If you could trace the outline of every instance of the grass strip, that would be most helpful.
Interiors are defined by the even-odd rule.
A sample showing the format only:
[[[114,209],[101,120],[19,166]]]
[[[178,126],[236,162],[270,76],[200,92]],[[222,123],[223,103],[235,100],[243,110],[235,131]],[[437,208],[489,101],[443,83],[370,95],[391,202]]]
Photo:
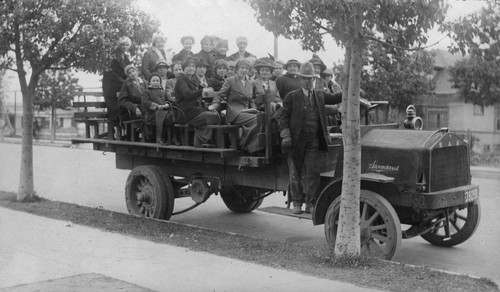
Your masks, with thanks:
[[[331,252],[322,249],[290,243],[285,243],[264,239],[260,239],[165,221],[153,220],[110,211],[43,199],[38,197],[28,202],[16,202],[16,194],[0,191],[0,207],[21,211],[40,216],[61,220],[100,229],[107,232],[114,232],[146,240],[190,249],[242,260],[267,266],[295,271],[323,278],[350,283],[360,286],[396,291],[498,291],[498,286],[492,281],[486,278],[474,278],[467,276],[450,274],[423,267],[416,267],[364,257],[346,258],[335,258]]]

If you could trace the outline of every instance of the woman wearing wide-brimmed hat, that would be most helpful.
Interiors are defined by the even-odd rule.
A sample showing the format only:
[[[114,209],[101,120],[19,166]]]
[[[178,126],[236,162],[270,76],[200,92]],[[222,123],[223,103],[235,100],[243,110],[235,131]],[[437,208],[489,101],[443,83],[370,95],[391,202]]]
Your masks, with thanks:
[[[157,60],[161,59],[165,60],[170,67],[171,63],[171,57],[165,52],[164,47],[167,38],[159,34],[154,34],[152,38],[152,46],[147,50],[142,59],[142,64],[141,68],[143,77],[147,80],[149,80],[151,76],[154,72],[156,68]],[[169,79],[173,77],[170,72]]]
[[[295,59],[291,59],[284,64],[283,67],[287,72],[281,76],[276,79],[276,83],[281,99],[282,99],[290,92],[301,87],[300,83],[300,79],[297,74],[299,70],[301,63]]]
[[[269,58],[266,57],[255,60],[254,67],[259,77],[252,82],[253,86],[253,93],[256,105],[258,110],[264,110],[266,101],[267,99],[270,103],[272,113],[276,110],[276,105],[282,102],[275,82],[270,79],[274,70],[274,62]]]
[[[282,151],[288,155],[290,193],[293,201],[293,213],[298,214],[302,213],[302,204],[306,203],[305,213],[311,213],[319,195],[320,177],[319,163],[322,153],[326,153],[330,139],[327,128],[325,109],[325,104],[339,104],[342,100],[342,94],[331,94],[322,90],[314,90],[314,80],[317,76],[311,63],[307,62],[301,65],[299,73],[301,88],[294,90],[287,94],[278,115],[280,135],[282,139]]]
[[[220,91],[215,97],[211,106],[209,106],[209,110],[216,111],[224,100],[227,102],[226,117],[226,122],[236,125],[241,125],[243,129],[243,133],[240,139],[240,148],[249,152],[254,153],[264,148],[259,145],[258,135],[259,129],[257,126],[256,114],[259,112],[256,108],[253,98],[253,90],[251,82],[248,78],[247,74],[252,65],[248,59],[239,59],[236,63],[236,75],[226,79]]]

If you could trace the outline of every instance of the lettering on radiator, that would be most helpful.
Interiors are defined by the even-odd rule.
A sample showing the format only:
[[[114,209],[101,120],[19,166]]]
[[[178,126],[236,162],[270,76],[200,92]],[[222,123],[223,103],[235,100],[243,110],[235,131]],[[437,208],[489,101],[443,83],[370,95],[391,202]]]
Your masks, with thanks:
[[[369,171],[378,172],[388,172],[395,173],[399,172],[399,165],[395,166],[386,164],[386,165],[381,164],[377,164],[377,162],[376,160],[371,163],[368,164],[368,169]]]

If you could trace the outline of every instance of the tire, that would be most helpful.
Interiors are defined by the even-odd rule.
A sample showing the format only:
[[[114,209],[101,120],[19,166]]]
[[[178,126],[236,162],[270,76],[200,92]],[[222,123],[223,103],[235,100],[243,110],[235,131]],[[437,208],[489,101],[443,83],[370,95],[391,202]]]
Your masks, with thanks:
[[[437,217],[432,220],[432,222],[439,220],[444,220],[438,226],[437,228],[421,235],[422,238],[432,244],[437,246],[450,247],[463,243],[473,235],[477,229],[480,221],[481,213],[480,202],[478,200],[469,204],[464,208],[460,209],[457,208],[450,213],[447,220],[442,216]],[[449,236],[446,236],[446,229],[449,229]]]
[[[258,197],[262,194],[257,189],[249,187],[241,186],[233,186],[225,189],[224,186],[220,192],[221,197],[227,208],[236,213],[247,213],[252,211],[258,208],[263,202],[264,198],[258,199],[254,199]]]
[[[168,210],[173,209],[173,203],[169,204],[170,198],[169,200],[170,195],[167,195],[167,189],[173,190],[170,182],[170,188],[168,188],[162,175],[162,171],[156,166],[149,165],[136,167],[131,171],[127,179],[125,191],[126,202],[127,208],[130,214],[142,217],[160,219],[167,219],[171,216],[172,210],[168,215]],[[173,191],[169,192],[173,200]]]
[[[360,223],[361,253],[369,256],[391,260],[398,251],[401,245],[402,237],[401,225],[397,214],[392,206],[387,200],[377,193],[367,190],[362,189],[360,199]],[[341,197],[339,196],[332,202],[327,211],[325,219],[325,235],[328,246],[334,250],[337,233],[340,209],[340,203]]]

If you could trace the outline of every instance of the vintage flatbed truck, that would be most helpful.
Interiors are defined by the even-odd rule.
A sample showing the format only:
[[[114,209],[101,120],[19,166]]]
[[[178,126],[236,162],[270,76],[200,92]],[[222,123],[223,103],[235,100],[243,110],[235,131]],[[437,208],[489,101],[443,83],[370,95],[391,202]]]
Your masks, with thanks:
[[[362,250],[373,256],[390,259],[396,254],[403,238],[419,236],[434,245],[449,247],[462,243],[472,236],[480,221],[479,188],[471,183],[468,145],[461,138],[445,129],[434,131],[423,131],[400,129],[397,124],[365,125],[361,128],[362,159],[360,223]],[[219,195],[230,210],[239,213],[251,212],[259,207],[266,196],[288,190],[288,168],[285,157],[280,153],[278,137],[273,130],[270,116],[264,113],[257,118],[262,127],[261,140],[266,150],[262,156],[250,156],[233,145],[238,134],[237,127],[225,125],[213,126],[219,141],[219,148],[195,148],[189,145],[167,146],[153,143],[135,142],[112,139],[110,135],[104,134],[98,137],[73,139],[72,143],[92,143],[94,150],[116,153],[116,168],[131,170],[125,185],[125,197],[128,210],[133,215],[169,220],[171,216],[191,210],[204,202],[212,195]],[[337,228],[342,181],[343,147],[342,134],[331,134],[332,141],[326,159],[321,160],[321,193],[312,215],[298,215],[312,220],[314,225],[324,224],[325,236],[329,246],[334,246]],[[173,213],[175,198],[191,197],[194,205],[184,210]],[[193,133],[186,125],[177,125],[184,135],[183,140],[188,142]],[[368,112],[363,117],[368,122]]]

